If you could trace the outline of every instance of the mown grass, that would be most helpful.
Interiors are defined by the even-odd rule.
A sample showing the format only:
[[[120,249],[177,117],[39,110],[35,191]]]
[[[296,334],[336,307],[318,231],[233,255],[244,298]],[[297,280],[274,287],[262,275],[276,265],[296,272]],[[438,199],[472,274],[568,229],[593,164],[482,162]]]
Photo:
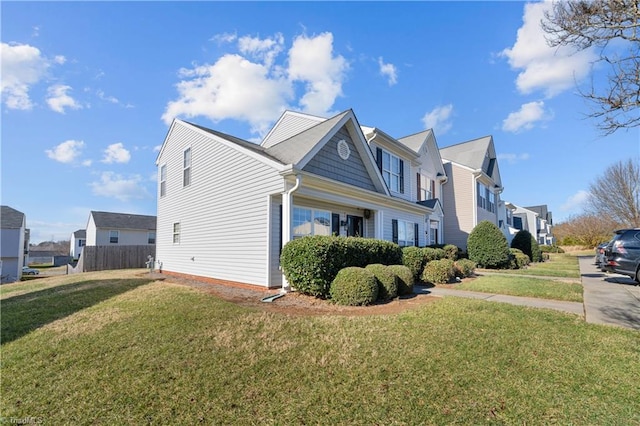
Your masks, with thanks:
[[[487,270],[487,272],[514,275],[527,275],[542,276],[580,279],[580,273],[578,259],[575,255],[569,254],[562,254],[550,253],[550,259],[544,262],[532,263],[527,268],[514,270],[507,269],[495,270]]]
[[[557,280],[553,280],[510,275],[484,275],[470,280],[466,280],[462,283],[456,284],[454,288],[458,290],[465,290],[519,296],[568,301],[583,302],[583,288],[581,284],[564,282]]]
[[[5,420],[36,417],[46,424],[315,424],[350,425],[393,424],[640,424],[639,382],[640,334],[634,331],[584,323],[578,316],[460,298],[447,298],[401,314],[382,316],[294,316],[267,313],[230,304],[198,290],[160,282],[132,285],[130,276],[88,276],[84,296],[94,299],[34,328],[27,310],[19,309],[46,295],[49,303],[71,303],[63,289],[68,286],[77,293],[83,284],[58,282],[54,293],[31,292],[32,298],[6,296],[2,301],[3,325],[6,306],[22,314],[13,316],[6,328],[30,330],[2,345],[2,376],[0,409]],[[106,298],[102,292],[110,280],[114,293]],[[101,292],[89,290],[94,285],[102,288]]]

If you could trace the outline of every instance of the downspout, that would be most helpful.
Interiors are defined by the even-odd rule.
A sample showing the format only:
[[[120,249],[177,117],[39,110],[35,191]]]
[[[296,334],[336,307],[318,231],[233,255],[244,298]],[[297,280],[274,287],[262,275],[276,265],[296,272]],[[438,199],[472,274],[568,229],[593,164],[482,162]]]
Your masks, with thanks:
[[[296,183],[293,187],[283,193],[283,220],[282,224],[283,228],[283,240],[282,242],[283,246],[292,239],[291,234],[291,223],[293,202],[293,193],[298,190],[302,182],[302,176],[298,174],[295,174]],[[290,292],[291,288],[283,272],[281,293],[285,293]]]

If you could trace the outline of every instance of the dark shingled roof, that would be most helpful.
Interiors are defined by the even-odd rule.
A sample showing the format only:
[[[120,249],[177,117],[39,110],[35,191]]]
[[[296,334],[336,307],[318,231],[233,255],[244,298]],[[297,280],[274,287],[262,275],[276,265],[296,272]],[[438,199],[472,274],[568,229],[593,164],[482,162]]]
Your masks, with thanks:
[[[86,237],[86,230],[84,229],[80,229],[82,230],[75,230],[73,234],[75,238],[80,239],[85,239]]]
[[[134,214],[118,213],[91,211],[96,228],[124,229],[137,230],[156,230],[156,216],[138,215]]]
[[[24,220],[24,214],[8,206],[2,205],[0,208],[0,227],[3,229],[19,229],[22,227]]]

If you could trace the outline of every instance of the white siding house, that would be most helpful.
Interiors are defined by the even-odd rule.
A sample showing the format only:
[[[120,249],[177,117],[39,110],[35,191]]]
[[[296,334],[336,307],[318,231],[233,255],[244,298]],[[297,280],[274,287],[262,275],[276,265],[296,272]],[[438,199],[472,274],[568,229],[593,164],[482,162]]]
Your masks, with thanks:
[[[86,246],[101,246],[118,245],[122,246],[135,245],[144,245],[155,244],[156,236],[156,216],[95,211],[91,211],[89,217],[86,229]]]
[[[438,213],[437,201],[432,206],[416,203],[408,176],[406,182],[407,194],[391,190],[374,154],[352,110],[348,110],[328,119],[289,111],[285,112],[260,145],[178,119],[172,123],[156,161],[158,169],[158,201],[157,260],[162,263],[163,272],[202,277],[224,282],[242,283],[272,288],[287,285],[279,268],[280,249],[290,240],[306,235],[338,235],[385,239],[403,245],[424,245],[427,241],[425,230],[426,218]],[[387,146],[407,165],[420,163],[420,155],[391,138]],[[397,167],[394,175],[399,178]]]
[[[24,240],[27,233],[26,226],[26,218],[24,214],[8,206],[2,205],[0,208],[0,283],[7,283],[17,281],[22,277],[22,267],[24,266],[25,254],[29,242]]]
[[[77,230],[72,233],[70,239],[70,255],[72,259],[76,260],[80,257],[83,248],[86,244],[86,230],[82,229],[83,230]]]

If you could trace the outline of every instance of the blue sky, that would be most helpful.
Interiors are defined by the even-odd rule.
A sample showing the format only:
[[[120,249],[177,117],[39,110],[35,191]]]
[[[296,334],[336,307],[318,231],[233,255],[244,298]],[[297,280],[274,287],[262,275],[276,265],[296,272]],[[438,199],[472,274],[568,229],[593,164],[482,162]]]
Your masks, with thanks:
[[[547,47],[538,23],[547,4],[516,2],[6,2],[1,2],[2,76],[1,203],[25,212],[32,242],[68,239],[72,231],[86,227],[90,210],[156,215],[156,155],[174,116],[258,143],[285,109],[327,116],[352,108],[362,125],[375,126],[398,138],[433,127],[440,148],[493,134],[503,185],[502,199],[521,206],[548,204],[557,223],[579,212],[589,185],[613,163],[640,155],[640,140],[637,128],[602,137],[587,115],[592,107],[576,93],[578,87],[598,86],[606,78],[601,69],[591,69],[594,52],[575,53]]]

